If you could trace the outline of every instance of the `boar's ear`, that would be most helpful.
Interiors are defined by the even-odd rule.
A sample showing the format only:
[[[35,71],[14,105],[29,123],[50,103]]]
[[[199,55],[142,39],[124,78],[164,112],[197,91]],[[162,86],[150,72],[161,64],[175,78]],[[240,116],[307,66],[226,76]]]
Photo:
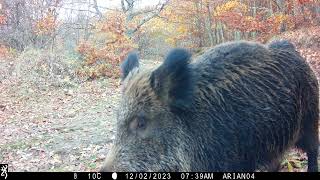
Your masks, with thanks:
[[[136,52],[130,52],[127,57],[123,62],[120,67],[121,69],[121,81],[123,81],[127,76],[131,70],[137,67],[139,67],[139,63],[138,56]]]
[[[150,79],[151,87],[162,101],[168,103],[171,108],[180,109],[188,108],[192,104],[191,100],[193,91],[192,72],[190,69],[189,65],[191,54],[187,50],[183,49],[174,49],[169,52],[167,56],[162,65],[152,72]]]

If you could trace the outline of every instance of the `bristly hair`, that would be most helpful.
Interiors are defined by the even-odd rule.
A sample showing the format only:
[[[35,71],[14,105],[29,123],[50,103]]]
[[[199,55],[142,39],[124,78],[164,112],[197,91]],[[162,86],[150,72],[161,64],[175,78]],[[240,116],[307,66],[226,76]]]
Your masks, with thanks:
[[[162,65],[152,73],[151,78],[151,86],[161,99],[169,103],[170,106],[175,109],[181,109],[188,108],[191,104],[194,83],[193,82],[193,78],[192,73],[189,66],[191,55],[187,50],[178,48],[170,51],[164,61]]]
[[[270,42],[268,45],[269,48],[276,49],[280,49],[294,51],[296,50],[295,46],[290,42],[287,40],[277,40]]]

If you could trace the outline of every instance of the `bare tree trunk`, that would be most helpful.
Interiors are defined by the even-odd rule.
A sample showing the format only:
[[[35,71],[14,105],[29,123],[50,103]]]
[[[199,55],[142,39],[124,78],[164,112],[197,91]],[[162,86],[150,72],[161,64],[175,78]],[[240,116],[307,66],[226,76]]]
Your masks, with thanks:
[[[201,13],[201,7],[198,7],[202,5],[202,1],[200,2],[201,4],[200,4],[196,1],[194,2],[196,9],[196,19],[195,17],[196,24],[198,43],[197,47],[199,47],[197,48],[203,47],[203,37],[201,21],[202,20]]]
[[[256,18],[257,10],[256,0],[253,0],[253,14],[254,20]],[[252,32],[251,34],[253,39],[254,38],[255,40],[256,36],[256,32]]]
[[[234,40],[241,40],[241,32],[239,31],[234,31]]]
[[[220,22],[216,21],[216,26],[215,24],[216,29],[215,27],[215,32],[216,36],[215,34],[216,39],[216,43],[218,44],[221,43],[220,32],[219,33],[220,26]]]
[[[103,16],[100,10],[99,9],[97,2],[97,0],[93,0],[93,5],[99,17],[99,21]]]
[[[207,21],[206,26],[207,26],[206,30],[207,28],[207,34],[208,32],[210,46],[214,46],[214,36],[212,30],[211,17],[211,13],[209,1],[206,5],[207,11]]]
[[[286,15],[289,14],[289,9],[286,8],[286,1],[284,0],[276,0],[277,3],[276,3],[280,9],[279,8],[279,12],[280,12]],[[282,32],[286,31],[286,24],[285,22],[281,22],[280,28],[280,32]]]
[[[89,39],[89,24],[90,18],[89,20],[89,15],[87,14],[86,17],[85,26],[84,39],[87,40]],[[89,13],[91,1],[92,0],[88,0],[88,3],[87,8],[88,12],[87,13]]]
[[[221,39],[222,43],[225,42],[224,31],[224,24],[220,22],[221,28],[220,35],[221,33]]]
[[[126,15],[125,28],[126,26],[126,33],[130,39],[132,38],[133,34],[133,29],[131,29],[128,27],[130,22],[132,21],[134,17],[133,15],[134,5],[136,1],[134,0],[121,0],[122,9],[123,11]]]

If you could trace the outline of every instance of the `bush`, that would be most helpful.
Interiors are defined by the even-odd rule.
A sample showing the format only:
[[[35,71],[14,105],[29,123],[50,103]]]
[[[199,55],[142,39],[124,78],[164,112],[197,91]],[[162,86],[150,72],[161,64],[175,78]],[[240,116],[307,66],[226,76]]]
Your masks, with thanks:
[[[71,80],[77,80],[75,73],[75,69],[77,64],[74,60],[70,54],[65,53],[46,50],[42,50],[29,48],[22,52],[15,60],[15,67],[13,71],[13,75],[18,81],[28,83],[35,86],[39,88],[50,86],[54,86],[59,87],[64,86],[68,86],[72,84]]]
[[[95,22],[96,29],[91,36],[87,41],[83,41],[77,46],[76,50],[81,56],[83,63],[77,73],[80,77],[90,79],[94,79],[100,77],[118,78],[120,74],[119,69],[119,65],[123,59],[124,59],[128,52],[135,48],[136,45],[131,38],[127,35],[125,25],[125,16],[123,13],[115,12],[108,12],[105,19],[101,21]]]

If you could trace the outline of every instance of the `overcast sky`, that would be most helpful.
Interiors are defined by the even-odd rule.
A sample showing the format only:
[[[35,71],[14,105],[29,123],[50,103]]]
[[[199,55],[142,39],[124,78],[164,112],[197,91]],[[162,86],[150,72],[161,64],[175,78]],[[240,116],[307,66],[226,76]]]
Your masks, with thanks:
[[[90,10],[91,12],[95,12],[95,10],[93,6],[93,0],[69,0],[68,3],[64,3],[63,8],[60,9],[59,18],[64,19],[68,17],[76,17],[78,14],[74,12],[78,9],[85,11]],[[98,6],[100,7],[99,9],[102,13],[105,12],[106,8],[111,9],[121,8],[121,0],[97,0]],[[162,2],[165,0],[137,0],[137,3],[135,4],[135,8],[139,9],[148,6],[152,6],[156,5],[160,2]],[[91,6],[88,10],[88,2],[90,2]]]

